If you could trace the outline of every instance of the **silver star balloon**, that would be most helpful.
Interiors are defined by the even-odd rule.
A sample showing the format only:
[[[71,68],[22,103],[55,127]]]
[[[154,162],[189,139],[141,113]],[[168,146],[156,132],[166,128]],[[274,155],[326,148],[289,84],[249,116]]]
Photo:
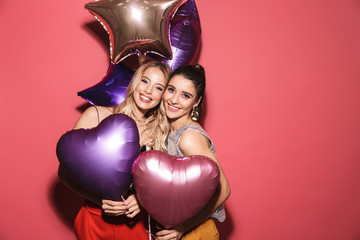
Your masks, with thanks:
[[[110,45],[110,58],[113,63],[118,63],[130,55],[135,54],[144,57],[145,54],[151,52],[159,55],[167,59],[171,59],[172,53],[169,38],[169,21],[180,5],[187,1],[185,0],[104,0],[87,3],[85,6],[105,28],[109,35]]]

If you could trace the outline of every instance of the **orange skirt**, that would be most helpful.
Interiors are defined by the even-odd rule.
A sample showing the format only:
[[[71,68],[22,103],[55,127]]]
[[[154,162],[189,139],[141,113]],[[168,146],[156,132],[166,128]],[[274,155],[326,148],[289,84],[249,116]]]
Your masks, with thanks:
[[[189,232],[184,235],[181,239],[182,240],[219,240],[219,233],[216,227],[215,223],[213,219],[209,219],[207,220]]]
[[[94,204],[86,200],[75,220],[74,226],[76,234],[79,240],[108,240],[131,239],[148,240],[149,238],[144,225],[145,221],[145,214],[141,211],[134,219],[128,218],[124,215],[118,216],[110,216],[103,213],[101,208]]]

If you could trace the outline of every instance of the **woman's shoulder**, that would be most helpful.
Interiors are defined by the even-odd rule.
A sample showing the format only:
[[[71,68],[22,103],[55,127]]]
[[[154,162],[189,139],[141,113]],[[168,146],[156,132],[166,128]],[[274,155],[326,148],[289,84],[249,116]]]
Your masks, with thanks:
[[[97,106],[96,106],[93,106],[88,108],[94,108],[98,110],[100,114],[101,113],[107,114],[109,115],[114,113],[114,107]]]
[[[189,123],[184,125],[175,131],[180,135],[186,134],[185,133],[193,130],[204,134],[206,135],[207,134],[205,130],[204,130],[200,124],[196,123]]]
[[[207,140],[207,136],[205,136],[203,132],[199,131],[197,130],[199,129],[189,129],[185,132],[184,132],[180,140],[180,142],[187,142],[192,143],[204,140],[205,141],[209,141]]]
[[[186,140],[191,140],[191,138],[209,138],[207,132],[204,130],[200,124],[196,124],[190,123],[192,124],[187,124],[182,127],[181,130],[182,134],[181,132],[182,137],[180,138],[184,138],[184,136]]]
[[[111,107],[96,106],[91,106],[84,111],[78,120],[74,127],[74,129],[83,128],[91,128],[96,126],[104,119],[113,113],[113,111]]]
[[[93,115],[98,113],[96,112],[105,112],[103,113],[108,112],[112,113],[113,111],[113,107],[96,106],[93,105],[93,106],[88,107],[82,114],[82,115],[91,114]]]
[[[182,151],[189,151],[189,149],[193,149],[204,148],[202,147],[208,148],[210,147],[209,140],[207,136],[205,131],[201,128],[201,126],[196,125],[194,126],[199,126],[194,128],[192,127],[188,127],[186,131],[183,134],[179,142],[179,146]]]
[[[95,106],[91,106],[83,112],[82,116],[86,116],[85,117],[98,120],[98,122],[100,122],[104,119],[115,112],[112,110],[114,109],[113,107]]]

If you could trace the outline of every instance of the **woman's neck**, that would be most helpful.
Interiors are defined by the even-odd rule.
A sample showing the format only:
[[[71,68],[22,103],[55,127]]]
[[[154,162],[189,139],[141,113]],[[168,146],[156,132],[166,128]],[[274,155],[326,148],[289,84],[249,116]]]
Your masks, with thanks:
[[[146,117],[145,116],[147,112],[147,111],[145,112],[141,111],[136,107],[135,106],[133,113],[135,119],[134,119],[138,125],[139,124],[144,123],[146,121]]]
[[[146,116],[147,110],[146,112],[140,111],[138,108],[134,108],[132,114],[136,123],[138,129],[140,140],[140,146],[150,144],[152,143],[152,138],[149,137],[149,133],[145,125],[146,119],[145,114]]]

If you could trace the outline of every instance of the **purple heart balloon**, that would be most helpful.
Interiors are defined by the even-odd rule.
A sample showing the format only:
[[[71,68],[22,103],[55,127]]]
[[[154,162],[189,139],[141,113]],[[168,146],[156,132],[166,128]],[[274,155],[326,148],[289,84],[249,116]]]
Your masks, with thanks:
[[[119,62],[118,64],[111,64],[107,73],[99,83],[82,91],[78,92],[79,97],[80,96],[92,104],[98,106],[114,106],[120,104],[124,100],[126,96],[127,88],[133,76],[134,72]]]
[[[108,199],[121,200],[121,196],[126,192],[131,182],[131,167],[134,160],[140,152],[138,129],[133,119],[123,114],[113,114],[102,121],[97,127],[90,129],[82,129],[72,130],[62,135],[57,144],[56,152],[59,161],[72,177],[87,189]]]
[[[202,209],[208,202],[215,191],[219,182],[220,173],[219,168],[213,160],[204,156],[194,156],[180,157],[172,156],[160,151],[153,150],[141,153],[135,160],[132,167],[133,182],[136,190],[139,201],[149,214],[155,220],[166,228],[170,228],[184,222],[192,217]]]

